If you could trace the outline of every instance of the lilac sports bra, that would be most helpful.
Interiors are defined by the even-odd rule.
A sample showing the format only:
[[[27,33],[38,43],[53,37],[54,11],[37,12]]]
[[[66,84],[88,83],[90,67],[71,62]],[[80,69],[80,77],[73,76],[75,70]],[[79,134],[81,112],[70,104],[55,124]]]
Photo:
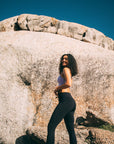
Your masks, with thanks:
[[[65,83],[65,79],[60,75],[58,78],[58,80],[59,86]]]

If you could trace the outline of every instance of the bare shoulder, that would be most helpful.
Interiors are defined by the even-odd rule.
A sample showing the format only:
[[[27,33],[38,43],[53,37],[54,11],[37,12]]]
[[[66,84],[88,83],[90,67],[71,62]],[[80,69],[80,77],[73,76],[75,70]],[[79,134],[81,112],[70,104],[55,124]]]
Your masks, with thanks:
[[[63,73],[71,73],[70,68],[66,67],[63,69]]]
[[[70,81],[72,76],[71,77],[71,72],[70,68],[66,67],[63,69],[63,75],[65,79]]]

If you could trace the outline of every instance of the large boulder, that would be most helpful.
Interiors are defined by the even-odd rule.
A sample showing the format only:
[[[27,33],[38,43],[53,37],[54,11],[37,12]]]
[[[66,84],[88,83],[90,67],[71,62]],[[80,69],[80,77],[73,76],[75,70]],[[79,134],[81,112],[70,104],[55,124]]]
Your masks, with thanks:
[[[58,102],[58,101],[54,94],[54,89],[57,84],[58,70],[59,63],[61,55],[65,53],[69,53],[73,54],[77,61],[78,69],[78,75],[73,78],[73,84],[71,88],[71,92],[73,97],[76,101],[77,107],[75,114],[75,123],[79,124],[83,122],[85,126],[86,125],[93,126],[97,127],[103,124],[114,124],[114,96],[114,52],[111,50],[103,49],[102,47],[89,43],[87,43],[71,38],[54,34],[41,32],[19,31],[14,32],[1,32],[0,35],[0,125],[0,138],[7,144],[11,144],[15,143],[20,136],[24,135],[27,129],[33,127],[38,127],[47,129],[47,125],[49,121],[51,115]],[[66,130],[62,121],[58,128],[60,134],[62,129]],[[83,133],[76,130],[78,141],[81,141],[80,133]],[[68,137],[64,135],[63,142],[67,141]],[[43,132],[39,134],[44,138]],[[61,134],[57,135],[57,139],[59,139],[60,135]],[[84,135],[88,134],[84,130]]]
[[[0,22],[0,32],[6,31],[10,31],[15,30],[13,31],[23,30],[39,32],[47,32],[62,35],[83,41],[95,44],[96,45],[100,46],[104,48],[114,50],[114,41],[110,38],[106,36],[102,33],[98,31],[95,29],[87,27],[77,23],[74,23],[65,21],[61,21],[56,19],[52,17],[35,15],[29,14],[24,14],[4,20]]]

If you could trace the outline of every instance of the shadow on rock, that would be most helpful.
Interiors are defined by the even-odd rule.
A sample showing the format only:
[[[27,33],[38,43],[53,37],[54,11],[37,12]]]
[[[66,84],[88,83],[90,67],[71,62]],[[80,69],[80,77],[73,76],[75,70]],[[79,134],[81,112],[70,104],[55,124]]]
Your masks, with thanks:
[[[16,140],[15,144],[45,144],[45,142],[40,140],[37,138],[33,138],[27,135],[24,135],[20,137],[16,139]]]
[[[86,118],[80,117],[79,116],[76,120],[76,124],[78,125],[82,125],[88,127],[100,127],[98,126],[109,124],[107,122],[97,117],[93,114],[92,113],[87,111],[86,114],[87,114]]]
[[[5,143],[2,139],[1,137],[0,139],[0,144],[5,144]]]

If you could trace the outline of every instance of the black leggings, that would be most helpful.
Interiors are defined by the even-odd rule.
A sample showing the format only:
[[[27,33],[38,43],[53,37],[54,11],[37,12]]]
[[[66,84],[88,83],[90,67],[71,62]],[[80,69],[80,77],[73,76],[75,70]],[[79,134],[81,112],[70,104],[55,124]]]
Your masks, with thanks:
[[[55,129],[57,126],[62,120],[64,117],[65,124],[69,134],[70,144],[77,144],[76,135],[75,136],[74,125],[74,112],[76,108],[76,104],[70,93],[66,92],[62,93],[59,93],[58,97],[59,99],[59,103],[55,109],[52,115],[48,125],[48,129],[47,142],[46,144],[54,144],[55,138]]]

